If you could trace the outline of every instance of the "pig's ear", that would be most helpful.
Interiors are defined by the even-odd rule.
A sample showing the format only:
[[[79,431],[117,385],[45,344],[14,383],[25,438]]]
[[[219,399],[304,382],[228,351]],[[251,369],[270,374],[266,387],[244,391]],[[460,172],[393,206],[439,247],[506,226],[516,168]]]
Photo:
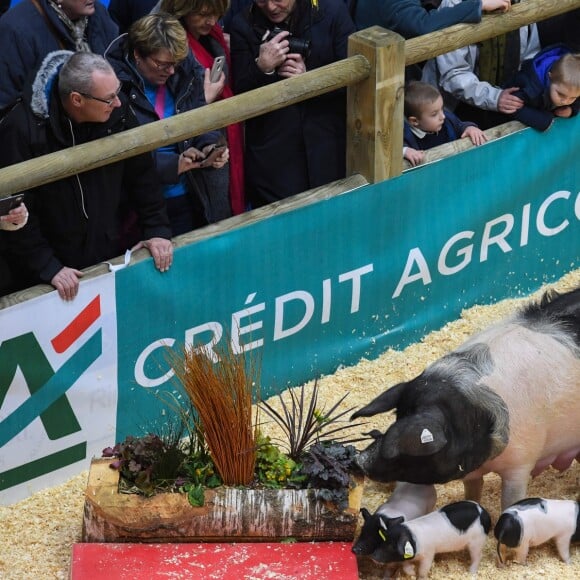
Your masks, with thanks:
[[[438,452],[448,443],[444,432],[442,423],[435,413],[424,413],[397,420],[388,430],[381,446],[382,454],[386,459],[392,459],[402,454],[412,456],[428,456]]]
[[[360,513],[363,517],[364,521],[367,521],[371,516],[371,514],[368,509],[363,507],[363,508],[360,509]]]
[[[351,421],[359,417],[368,417],[391,410],[397,407],[399,402],[400,397],[407,384],[408,383],[399,383],[381,394],[364,407],[355,412],[350,418]]]

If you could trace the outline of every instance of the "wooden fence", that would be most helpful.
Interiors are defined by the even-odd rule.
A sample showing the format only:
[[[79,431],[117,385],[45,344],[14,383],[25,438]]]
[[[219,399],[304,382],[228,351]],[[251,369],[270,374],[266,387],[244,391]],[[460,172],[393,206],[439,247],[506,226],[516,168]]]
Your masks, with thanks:
[[[101,139],[0,169],[0,197],[32,188],[170,144],[278,109],[347,86],[347,175],[347,179],[317,189],[179,237],[179,246],[255,220],[264,219],[273,212],[288,211],[298,205],[340,193],[366,183],[375,183],[401,174],[404,167],[402,154],[403,134],[403,91],[405,66],[424,61],[450,51],[580,7],[580,0],[528,0],[512,6],[508,13],[485,15],[480,24],[462,24],[406,41],[396,33],[375,26],[350,36],[348,58],[285,80],[169,118]],[[46,286],[40,286],[0,299],[0,308],[53,289]],[[462,140],[458,144],[446,145],[430,153],[427,160],[468,148],[469,144]],[[502,128],[490,130],[487,135],[492,138],[521,127],[518,123],[511,123]],[[90,277],[105,271],[102,264],[86,269]],[[149,254],[142,252],[134,257],[141,259]]]

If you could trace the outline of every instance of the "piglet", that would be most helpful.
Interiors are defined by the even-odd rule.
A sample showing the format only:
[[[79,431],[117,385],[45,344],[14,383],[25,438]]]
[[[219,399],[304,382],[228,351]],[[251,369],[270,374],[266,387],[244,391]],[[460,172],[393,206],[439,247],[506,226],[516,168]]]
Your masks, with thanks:
[[[514,561],[524,565],[528,556],[529,547],[538,546],[550,540],[554,539],[560,557],[565,563],[570,563],[570,542],[580,540],[580,502],[572,500],[563,500],[536,498],[528,498],[518,502],[511,506],[502,513],[494,529],[494,534],[497,541],[497,552],[500,565],[505,562],[508,548],[514,549]]]
[[[414,575],[414,565],[417,565],[417,579],[426,579],[436,554],[468,549],[471,557],[470,573],[475,574],[479,566],[487,535],[491,527],[491,519],[489,513],[477,503],[472,501],[461,501],[446,505],[437,511],[404,523],[402,518],[392,521],[390,526],[383,531],[384,541],[372,554],[372,559],[381,563],[404,562],[403,569],[406,574]]]
[[[352,548],[352,552],[357,555],[370,555],[382,542],[379,532],[381,528],[381,521],[402,517],[407,521],[420,517],[430,512],[434,509],[437,497],[434,485],[425,485],[402,482],[397,482],[394,490],[387,501],[383,504],[372,514],[365,508],[360,509],[364,519],[364,523],[360,534]]]

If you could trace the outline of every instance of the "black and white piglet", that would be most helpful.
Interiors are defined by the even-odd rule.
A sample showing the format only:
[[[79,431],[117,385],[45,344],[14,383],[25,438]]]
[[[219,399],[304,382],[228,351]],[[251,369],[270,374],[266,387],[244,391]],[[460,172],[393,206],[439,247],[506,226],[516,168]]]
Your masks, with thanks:
[[[416,573],[419,580],[426,579],[436,554],[458,551],[468,549],[471,557],[470,573],[475,574],[479,566],[487,536],[491,528],[491,519],[489,513],[477,503],[472,501],[460,501],[446,505],[437,511],[404,523],[402,518],[391,522],[387,529],[383,530],[383,542],[371,555],[372,559],[380,563],[403,562],[403,571],[409,575],[415,575],[414,565],[418,566]]]
[[[498,559],[501,564],[505,563],[508,552],[513,551],[513,560],[521,564],[525,564],[530,547],[538,546],[550,540],[554,539],[559,556],[564,562],[569,563],[570,559],[570,543],[574,541],[580,541],[580,502],[572,500],[563,500],[536,498],[529,498],[520,501],[506,509],[501,515],[494,529],[494,534],[498,542],[497,547]]]
[[[426,485],[398,482],[388,500],[384,503],[372,514],[365,508],[360,509],[365,521],[360,534],[352,548],[352,552],[357,555],[370,555],[382,542],[379,532],[381,525],[384,529],[386,520],[403,517],[405,521],[414,519],[429,513],[434,509],[437,498],[437,494],[434,485]]]
[[[371,416],[396,409],[396,420],[386,431],[357,456],[356,462],[368,477],[380,482],[405,481],[424,484],[443,483],[455,479],[463,479],[467,499],[480,500],[484,475],[489,472],[498,473],[502,479],[502,510],[526,497],[529,476],[538,474],[550,465],[560,470],[566,469],[576,458],[580,460],[580,402],[580,288],[565,294],[546,293],[540,302],[530,304],[512,316],[475,335],[461,346],[433,363],[413,380],[395,385],[353,414],[352,418]]]

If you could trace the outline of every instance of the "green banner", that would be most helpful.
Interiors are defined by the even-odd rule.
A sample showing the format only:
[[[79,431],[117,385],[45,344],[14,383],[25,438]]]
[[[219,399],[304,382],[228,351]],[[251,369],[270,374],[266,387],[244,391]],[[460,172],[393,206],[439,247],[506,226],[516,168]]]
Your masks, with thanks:
[[[398,178],[368,186],[178,249],[171,272],[160,276],[149,260],[117,273],[118,359],[118,395],[117,440],[151,426],[160,413],[156,392],[172,387],[167,352],[182,350],[184,342],[211,346],[231,339],[234,352],[246,352],[262,360],[262,394],[266,396],[366,358],[374,358],[390,347],[402,348],[458,316],[464,307],[527,294],[580,265],[580,183],[577,155],[580,145],[580,118],[557,120],[546,134],[529,129],[409,172]]]

